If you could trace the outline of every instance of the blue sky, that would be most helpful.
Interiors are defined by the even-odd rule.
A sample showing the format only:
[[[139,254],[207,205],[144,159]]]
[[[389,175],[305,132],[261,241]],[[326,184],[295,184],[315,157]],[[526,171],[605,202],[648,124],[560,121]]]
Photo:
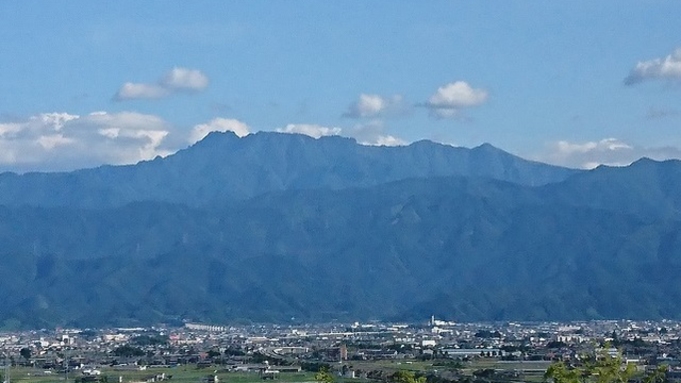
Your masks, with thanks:
[[[592,167],[598,164],[625,165],[643,156],[661,159],[681,157],[681,1],[475,1],[394,2],[247,1],[119,1],[28,1],[0,3],[0,171],[66,170],[108,163],[121,164],[167,155],[190,144],[212,130],[233,130],[241,135],[264,130],[350,136],[367,145],[404,145],[423,138],[468,148],[486,142],[523,157],[573,167]]]

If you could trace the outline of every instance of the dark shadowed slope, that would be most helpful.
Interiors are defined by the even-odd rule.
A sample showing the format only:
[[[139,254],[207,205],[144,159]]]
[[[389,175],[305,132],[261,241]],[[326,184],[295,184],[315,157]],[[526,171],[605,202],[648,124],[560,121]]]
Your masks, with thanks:
[[[617,205],[592,204],[619,190],[619,195],[639,195],[638,190],[663,190],[675,176],[679,163],[649,163],[644,175],[658,174],[635,181],[639,168],[601,169],[588,173],[597,179],[600,173],[623,181],[581,191],[573,185],[581,176],[565,181],[566,193],[487,179],[456,177],[411,179],[363,188],[298,190],[270,193],[233,205],[196,208],[157,202],[142,202],[105,210],[61,208],[0,208],[0,242],[4,243],[0,257],[0,304],[7,308],[0,320],[17,320],[29,326],[150,323],[181,318],[217,321],[230,319],[285,320],[293,316],[302,319],[424,318],[433,313],[458,320],[548,320],[627,317],[632,318],[681,318],[681,286],[676,282],[681,268],[681,222],[639,207],[624,211]],[[673,204],[674,194],[652,193],[646,197],[626,198],[627,206]]]
[[[624,213],[629,213],[652,220],[667,219],[681,219],[681,161],[673,160],[659,162],[644,158],[626,167],[612,167],[602,166],[590,171],[577,174],[562,182],[543,187],[542,191],[547,199],[555,199],[563,203],[576,206],[584,206]]]

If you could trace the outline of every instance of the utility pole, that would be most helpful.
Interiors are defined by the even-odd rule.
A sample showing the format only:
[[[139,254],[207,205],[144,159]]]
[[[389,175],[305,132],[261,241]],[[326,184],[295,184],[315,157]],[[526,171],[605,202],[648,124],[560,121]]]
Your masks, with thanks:
[[[65,354],[64,352],[65,360],[65,383],[68,383],[68,378],[69,364],[68,355],[68,351],[65,347]]]
[[[11,362],[10,360],[6,358],[5,375],[5,383],[10,383],[10,378],[11,380],[10,374]]]

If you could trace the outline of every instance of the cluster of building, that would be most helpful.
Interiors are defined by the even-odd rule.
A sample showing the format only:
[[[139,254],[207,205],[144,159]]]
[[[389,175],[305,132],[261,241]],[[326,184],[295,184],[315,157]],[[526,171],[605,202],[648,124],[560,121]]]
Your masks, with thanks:
[[[674,374],[681,358],[681,321],[603,321],[527,323],[515,322],[493,323],[458,323],[432,318],[426,322],[413,324],[372,322],[288,325],[266,324],[239,326],[186,323],[184,327],[174,328],[167,327],[98,329],[63,329],[0,333],[0,364],[33,366],[47,374],[65,373],[92,376],[98,375],[103,365],[110,369],[143,369],[152,366],[172,366],[195,363],[198,367],[217,366],[223,371],[238,371],[258,373],[264,378],[276,378],[278,374],[318,368],[324,363],[347,377],[367,376],[369,370],[355,368],[363,362],[389,359],[406,363],[415,360],[451,360],[464,363],[476,358],[493,358],[510,361],[539,361],[574,360],[583,355],[601,350],[620,353],[626,362],[635,363],[643,368],[664,363],[670,366],[670,374]]]

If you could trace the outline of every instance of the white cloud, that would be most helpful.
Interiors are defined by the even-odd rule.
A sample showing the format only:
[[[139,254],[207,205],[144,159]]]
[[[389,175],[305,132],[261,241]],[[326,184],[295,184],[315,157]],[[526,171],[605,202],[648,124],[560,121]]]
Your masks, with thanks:
[[[375,117],[399,111],[402,107],[402,96],[398,95],[395,95],[391,97],[385,97],[373,94],[360,94],[359,100],[358,100],[349,106],[347,111],[343,115],[343,117],[356,118],[366,118]]]
[[[37,139],[37,143],[45,149],[49,150],[53,149],[58,146],[61,146],[73,144],[76,141],[72,138],[64,137],[64,134],[54,134],[52,135],[46,135],[42,136]]]
[[[402,146],[407,145],[407,142],[399,138],[395,137],[391,135],[379,135],[373,143],[371,142],[364,143],[365,145],[386,146]]]
[[[379,120],[375,120],[365,124],[359,124],[348,130],[349,135],[357,140],[361,145],[374,146],[398,146],[407,145],[407,142],[399,138],[389,134],[386,134],[382,121]]]
[[[315,124],[289,124],[282,128],[277,128],[276,131],[283,133],[294,133],[307,135],[314,138],[319,138],[323,136],[340,135],[342,129],[337,127],[327,127]]]
[[[383,123],[379,120],[375,120],[364,124],[359,124],[351,128],[345,129],[338,127],[329,127],[313,124],[289,124],[285,127],[276,129],[277,132],[286,133],[294,133],[307,135],[314,138],[319,138],[325,136],[341,135],[353,138],[361,145],[376,146],[395,146],[406,145],[407,142],[395,136],[385,133]]]
[[[162,142],[170,132],[166,123],[160,117],[132,112],[124,112],[112,114],[97,112],[84,117],[74,122],[81,134],[81,138],[93,136],[95,129],[98,137],[92,140],[95,145],[101,148],[102,154],[106,154],[110,158],[107,163],[120,164],[128,164],[151,159],[157,156],[165,156],[174,152],[161,147]]]
[[[59,170],[70,170],[107,164],[130,164],[160,156],[168,155],[174,151],[163,146],[171,129],[162,119],[156,116],[130,112],[113,113],[95,112],[84,116],[73,115],[65,113],[46,113],[31,117],[21,121],[0,125],[0,170],[13,170],[17,171],[40,170],[50,171]]]
[[[59,131],[63,127],[65,123],[80,118],[76,115],[71,115],[67,113],[44,113],[36,117],[33,117],[33,119],[39,119],[42,123],[51,124],[54,126],[55,130]]]
[[[432,114],[440,118],[445,118],[456,117],[462,109],[481,105],[487,101],[488,97],[488,92],[481,88],[474,88],[464,81],[455,81],[457,82],[449,83],[439,88],[428,100],[423,106],[429,108]]]
[[[159,80],[155,83],[138,83],[126,82],[119,89],[114,96],[114,100],[119,101],[138,99],[157,99],[166,97],[178,92],[185,92],[189,91],[194,92],[203,90],[207,87],[209,81],[207,76],[199,70],[176,67],[169,71]]]
[[[182,90],[190,90],[195,91],[202,90],[208,86],[208,77],[199,70],[175,67],[167,73],[162,80],[160,84],[166,88]]]
[[[615,151],[625,149],[633,149],[630,145],[624,143],[614,138],[607,138],[596,142],[572,143],[565,141],[560,141],[556,143],[556,145],[560,153],[567,155],[571,155],[577,153],[587,153],[595,150],[602,151]]]
[[[189,141],[192,144],[201,140],[211,132],[223,132],[230,131],[234,132],[237,136],[242,137],[250,133],[250,128],[247,124],[235,119],[216,118],[205,124],[201,124],[194,126],[190,134]]]
[[[681,48],[677,48],[674,52],[663,58],[656,58],[651,60],[638,62],[636,66],[631,71],[624,81],[626,85],[632,85],[647,80],[661,79],[672,80],[681,80]]]
[[[39,115],[31,117],[26,121],[7,123],[0,123],[0,139],[10,139],[20,137],[32,132],[42,131],[45,126],[50,126],[52,132],[59,132],[67,122],[80,118],[78,115],[71,115],[67,113],[44,113]]]
[[[615,138],[608,138],[598,141],[590,141],[578,143],[566,141],[560,141],[549,144],[545,153],[540,156],[537,160],[557,165],[575,168],[591,169],[600,165],[619,166],[626,166],[643,157],[650,158],[656,160],[677,159],[681,158],[681,149],[669,146],[665,147],[645,147],[629,144]]]
[[[19,132],[23,129],[23,125],[20,123],[0,123],[0,138],[8,136],[15,134]]]

